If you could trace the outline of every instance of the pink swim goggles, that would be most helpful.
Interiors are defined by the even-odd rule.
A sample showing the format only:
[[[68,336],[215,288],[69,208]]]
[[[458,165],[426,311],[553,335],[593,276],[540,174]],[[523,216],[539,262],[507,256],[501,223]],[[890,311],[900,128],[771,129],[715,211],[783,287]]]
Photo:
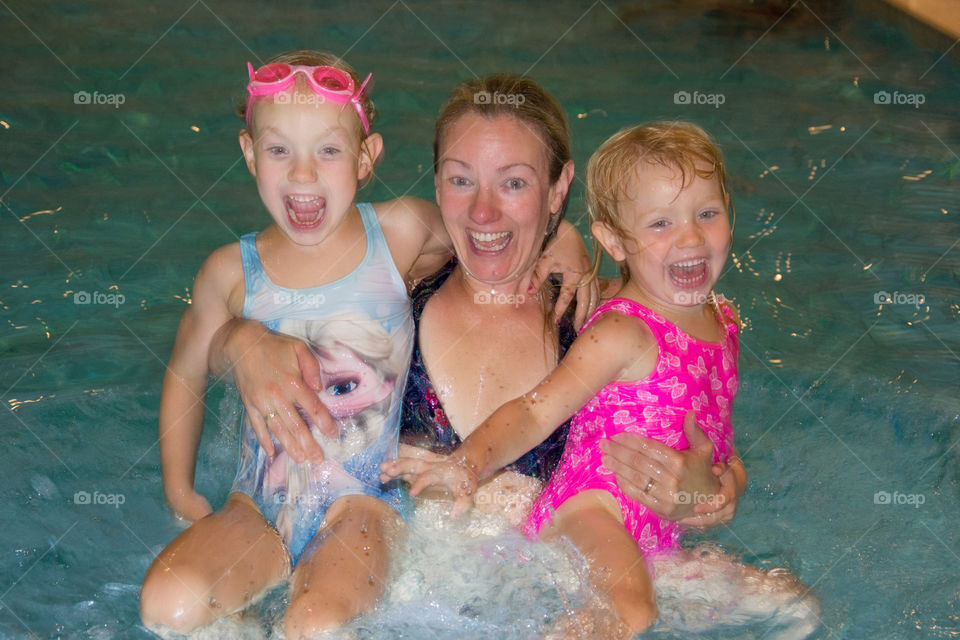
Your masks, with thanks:
[[[265,65],[255,71],[248,61],[248,70],[250,81],[247,88],[249,95],[246,107],[246,121],[249,128],[253,99],[282,92],[293,86],[297,72],[303,73],[315,94],[338,104],[351,104],[357,112],[366,135],[370,135],[370,124],[364,111],[361,99],[373,74],[368,74],[360,88],[355,90],[355,84],[350,74],[338,68],[327,66],[290,65],[285,63],[273,63]]]

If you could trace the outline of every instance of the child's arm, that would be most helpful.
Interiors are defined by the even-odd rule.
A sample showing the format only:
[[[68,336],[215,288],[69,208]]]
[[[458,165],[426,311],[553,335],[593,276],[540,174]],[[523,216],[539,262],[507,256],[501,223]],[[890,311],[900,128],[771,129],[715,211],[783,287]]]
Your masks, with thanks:
[[[379,203],[375,207],[380,224],[397,267],[411,289],[419,280],[436,272],[453,256],[453,245],[442,221],[439,209],[436,205],[423,199],[410,196],[404,196],[390,201]]]
[[[454,515],[461,512],[471,503],[473,492],[480,481],[519,457],[544,440],[556,427],[575,413],[606,385],[620,378],[629,370],[631,377],[640,377],[633,368],[652,348],[656,357],[656,342],[644,325],[614,312],[601,318],[585,330],[572,345],[558,367],[530,392],[505,404],[480,425],[446,461],[434,462],[415,459],[397,459],[380,465],[385,477],[401,477],[411,482],[411,494],[416,495],[430,485],[447,486],[455,495]]]
[[[229,299],[240,274],[239,245],[230,245],[214,252],[205,262],[195,279],[191,303],[182,316],[172,354],[164,377],[159,420],[159,438],[164,492],[171,510],[180,517],[194,521],[212,512],[209,503],[194,490],[194,471],[203,422],[208,374],[207,359],[210,340],[219,327],[231,317]]]

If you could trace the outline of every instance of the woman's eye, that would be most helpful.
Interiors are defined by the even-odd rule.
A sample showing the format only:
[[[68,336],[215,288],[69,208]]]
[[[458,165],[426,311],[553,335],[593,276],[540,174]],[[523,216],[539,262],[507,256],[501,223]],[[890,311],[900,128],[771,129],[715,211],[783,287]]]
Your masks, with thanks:
[[[507,181],[507,185],[509,189],[513,190],[517,190],[523,188],[527,183],[523,180],[518,178],[514,178]]]
[[[459,176],[454,177],[450,178],[450,183],[454,186],[461,187],[468,186],[469,182],[466,178]]]
[[[346,380],[337,381],[327,386],[326,390],[329,395],[338,396],[347,394],[353,391],[357,388],[358,384],[357,380],[353,379],[344,379]]]

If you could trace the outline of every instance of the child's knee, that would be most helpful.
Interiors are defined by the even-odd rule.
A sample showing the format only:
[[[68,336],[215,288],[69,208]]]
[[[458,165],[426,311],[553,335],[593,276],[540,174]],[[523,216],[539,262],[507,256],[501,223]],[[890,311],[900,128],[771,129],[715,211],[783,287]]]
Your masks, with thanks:
[[[144,625],[149,628],[161,626],[171,629],[179,633],[186,633],[211,622],[224,612],[218,610],[217,604],[209,595],[211,584],[201,576],[188,568],[174,568],[159,566],[155,563],[148,572],[141,589],[140,600],[140,614]]]
[[[357,614],[356,603],[345,597],[334,597],[324,598],[322,602],[304,595],[292,599],[287,609],[285,617],[285,634],[288,640],[297,640],[313,638],[323,631],[337,628],[345,623]]]
[[[626,602],[621,599],[614,603],[618,617],[626,628],[628,638],[648,629],[655,623],[658,616],[658,610],[654,597],[639,597],[635,597]]]

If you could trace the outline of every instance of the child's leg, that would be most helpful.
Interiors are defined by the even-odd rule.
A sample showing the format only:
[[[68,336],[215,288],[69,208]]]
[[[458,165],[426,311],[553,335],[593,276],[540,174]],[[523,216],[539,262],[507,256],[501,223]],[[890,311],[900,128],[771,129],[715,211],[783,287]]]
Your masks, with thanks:
[[[147,571],[141,593],[141,617],[146,627],[166,626],[182,634],[243,608],[269,588],[283,581],[290,573],[289,556],[278,534],[266,521],[251,499],[243,493],[232,493],[223,509],[197,521],[182,533],[159,554]]]
[[[293,575],[291,599],[286,613],[285,632],[289,640],[312,637],[320,631],[339,626],[355,616],[372,608],[384,590],[389,564],[389,550],[401,528],[402,520],[393,508],[378,498],[362,495],[340,497],[331,507],[321,528],[308,546]]]
[[[600,594],[609,598],[629,637],[651,626],[656,621],[657,613],[654,587],[644,558],[636,542],[624,527],[619,505],[608,492],[600,490],[588,490],[569,499],[558,508],[551,525],[541,533],[541,537],[563,536],[570,540],[587,560],[595,586]]]

